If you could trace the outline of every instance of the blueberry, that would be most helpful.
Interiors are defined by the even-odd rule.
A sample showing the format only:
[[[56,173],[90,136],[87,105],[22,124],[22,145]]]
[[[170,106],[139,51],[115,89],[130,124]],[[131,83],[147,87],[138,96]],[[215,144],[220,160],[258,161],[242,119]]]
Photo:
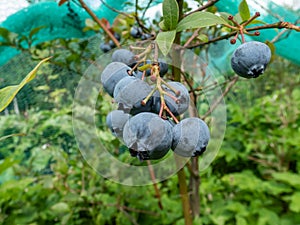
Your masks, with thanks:
[[[134,38],[140,38],[142,36],[143,32],[141,28],[136,26],[133,26],[130,31],[130,35]]]
[[[130,115],[121,110],[113,110],[107,115],[106,120],[106,124],[110,129],[113,134],[114,135],[119,138],[122,139],[123,135],[123,128],[126,122],[129,120],[130,116]]]
[[[112,61],[115,62],[121,62],[126,64],[127,65],[131,65],[135,63],[137,61],[133,58],[135,57],[134,53],[126,49],[118,49],[114,51],[112,55]]]
[[[159,71],[160,77],[162,77],[168,72],[168,68],[169,68],[167,63],[166,63],[162,60],[158,60],[159,65],[160,69],[160,73]],[[144,75],[149,76],[151,75],[151,70],[150,68],[146,70],[146,74]],[[149,60],[146,60],[145,65],[146,64],[152,65],[153,63],[153,61]],[[144,65],[144,63],[142,63],[138,66],[141,67]],[[139,71],[142,72],[144,71]]]
[[[180,92],[178,96],[170,89],[167,87],[163,85],[163,87],[166,91],[168,93],[176,98],[177,98],[178,102],[174,101],[176,100],[167,95],[164,96],[165,102],[167,106],[174,115],[177,116],[183,113],[188,109],[190,102],[190,98],[189,93],[185,86],[181,83],[172,81],[173,82],[168,82],[169,85],[176,90]],[[156,91],[153,96],[152,112],[159,113],[161,106],[161,102],[160,95],[158,91]]]
[[[105,53],[111,50],[112,48],[109,44],[105,43],[101,43],[100,45],[100,49]]]
[[[115,48],[116,46],[116,44],[112,41],[114,40],[109,40],[108,44],[111,48]]]
[[[147,33],[143,33],[141,36],[141,40],[147,40],[152,38],[154,36],[151,34]]]
[[[249,78],[255,78],[264,73],[264,71],[266,68],[271,58],[271,51],[269,47],[265,44],[261,42],[253,41],[249,42],[244,43],[237,48],[233,53],[231,60],[231,64],[232,68],[235,72],[237,74],[242,77]]]
[[[163,77],[168,71],[168,67],[169,69],[168,64],[161,60],[159,60],[160,72],[160,76]]]
[[[184,157],[192,157],[200,155],[205,151],[208,144],[210,138],[210,134],[209,129],[205,122],[199,118],[193,117],[187,118],[182,120],[177,124],[173,127],[173,135],[172,150],[177,154]]]
[[[119,41],[121,40],[121,37],[119,33],[114,33],[114,37]]]
[[[134,115],[141,112],[146,112],[151,111],[151,107],[152,103],[151,99],[148,101],[146,105],[142,105],[141,103],[148,95],[151,91],[152,90],[149,84],[146,82],[133,76],[127,76],[120,80],[115,87],[114,93],[113,93],[115,100],[119,105],[119,108],[129,112]]]
[[[168,122],[159,117],[158,115],[153,113],[143,112],[132,117],[127,121],[124,127],[123,134],[123,138],[125,143],[130,150],[131,155],[135,155],[141,160],[155,159],[159,159],[166,155],[171,147],[173,135],[172,130],[172,125]]]
[[[114,90],[116,85],[122,78],[130,76],[128,75],[128,71],[132,69],[125,64],[120,62],[112,62],[106,66],[101,75],[101,82],[103,86],[105,91],[111,96],[113,97]]]

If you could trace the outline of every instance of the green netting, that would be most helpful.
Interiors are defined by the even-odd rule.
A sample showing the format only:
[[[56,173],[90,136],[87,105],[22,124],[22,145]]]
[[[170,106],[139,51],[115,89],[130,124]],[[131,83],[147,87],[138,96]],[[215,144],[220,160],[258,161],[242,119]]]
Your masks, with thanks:
[[[300,14],[296,12],[283,7],[276,4],[271,0],[259,1],[248,1],[249,6],[250,10],[253,14],[258,10],[262,15],[258,18],[268,23],[274,23],[280,21],[284,21],[293,23],[299,26],[300,22]],[[300,59],[299,55],[300,51],[300,33],[293,31],[289,30],[283,34],[279,38],[275,43],[276,50],[276,54],[288,59],[297,64],[300,65]],[[238,12],[238,6],[241,0],[228,0],[224,1],[220,0],[216,5],[220,11],[228,12],[234,15]],[[257,37],[253,37],[253,39],[261,41],[272,40],[283,30],[275,29],[260,30],[261,35]]]
[[[85,19],[90,16],[79,6],[71,2],[69,6],[65,4],[59,7],[57,2],[49,1],[34,4],[10,16],[0,26],[19,34],[28,35],[32,29],[41,26],[46,26],[40,31],[36,37],[35,43],[38,43],[59,38],[84,38],[94,34],[93,32],[83,32],[82,30],[85,25]],[[249,1],[251,12],[260,11],[262,20],[271,23],[276,22],[280,19],[298,24],[300,20],[299,14],[286,8],[277,5],[270,0],[257,2],[255,1]],[[294,31],[286,31],[275,44],[277,54],[286,58],[300,65],[300,59],[297,54],[300,50],[299,41],[300,43],[300,34]],[[228,61],[231,53],[235,47],[228,44],[228,41],[222,41],[211,47],[210,55],[215,59],[210,61],[218,67],[228,67]],[[216,5],[220,11],[225,11],[233,14],[237,13],[240,0],[221,0]],[[0,46],[0,66],[4,64],[20,52],[10,47]],[[112,22],[117,14],[113,11],[102,4],[98,9],[94,10],[99,18],[105,18]],[[260,41],[271,40],[282,30],[271,29],[261,31],[261,35],[254,38]],[[120,9],[124,10],[125,4],[129,1],[119,0],[106,0],[106,3],[116,9]],[[139,4],[147,5],[148,1],[141,1]],[[152,1],[152,5],[157,4],[162,1]],[[222,51],[219,50],[221,47]]]
[[[64,3],[62,6],[58,6],[57,2],[41,2],[32,5],[8,17],[0,26],[18,34],[28,36],[31,30],[37,27],[44,26],[35,37],[36,37],[35,44],[59,38],[83,38],[88,37],[94,34],[94,32],[84,32],[83,29],[85,25],[85,20],[90,17],[81,7],[71,2],[70,5]],[[0,48],[0,66],[4,64],[17,54],[20,52],[15,49],[10,47],[2,46]],[[95,12],[99,18],[105,18],[110,22],[112,22],[117,14],[104,5],[100,6]],[[115,1],[108,0],[107,3],[112,5],[112,1],[115,9],[122,9],[124,0],[113,0]]]

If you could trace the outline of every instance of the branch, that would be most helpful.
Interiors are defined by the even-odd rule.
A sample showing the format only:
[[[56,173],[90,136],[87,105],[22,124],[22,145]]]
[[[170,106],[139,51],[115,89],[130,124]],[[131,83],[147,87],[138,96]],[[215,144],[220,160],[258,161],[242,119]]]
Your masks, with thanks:
[[[156,194],[156,198],[158,199],[158,204],[160,209],[163,210],[163,207],[160,194],[159,189],[157,185],[155,176],[153,168],[151,164],[150,160],[147,160],[147,163],[150,174],[153,184],[154,189]]]
[[[300,26],[298,26],[292,23],[288,22],[285,22],[281,21],[283,22],[279,22],[272,24],[268,24],[260,26],[253,27],[245,29],[248,31],[251,31],[265,29],[276,28],[281,29],[283,28],[295,30],[295,31],[300,32]]]
[[[237,76],[235,76],[231,81],[222,94],[214,103],[201,119],[203,119],[203,120],[208,116],[209,116],[214,109],[216,109],[216,108],[224,97],[224,96],[228,94],[228,93],[234,85],[238,80],[239,77]]]
[[[295,31],[300,32],[300,26],[296,26],[295,24],[288,22],[278,22],[276,23],[263,25],[261,26],[257,26],[245,29],[247,32],[252,31],[266,29],[272,29],[274,28],[283,29],[283,28],[295,30]],[[187,46],[185,47],[189,49],[199,47],[222,40],[227,39],[230,37],[235,35],[236,34],[236,30],[225,35],[220,36],[212,39],[206,42],[199,43]]]
[[[100,2],[112,11],[125,16],[125,17],[132,18],[134,18],[132,16],[126,13],[116,9],[105,2],[106,1],[100,0]]]
[[[188,13],[182,16],[184,17],[188,16],[196,12],[201,11],[213,5],[220,0],[211,0],[209,1],[204,5],[200,7],[195,10]]]
[[[185,221],[185,225],[192,225],[192,220],[190,204],[189,199],[188,191],[186,181],[186,176],[184,171],[184,167],[177,172],[177,173],[179,185],[180,193],[182,204],[184,217]]]
[[[119,46],[120,48],[120,44],[119,42],[110,31],[105,25],[85,3],[83,0],[79,0],[80,4],[81,4],[82,8],[84,8],[86,11],[94,20],[108,35],[118,48]]]

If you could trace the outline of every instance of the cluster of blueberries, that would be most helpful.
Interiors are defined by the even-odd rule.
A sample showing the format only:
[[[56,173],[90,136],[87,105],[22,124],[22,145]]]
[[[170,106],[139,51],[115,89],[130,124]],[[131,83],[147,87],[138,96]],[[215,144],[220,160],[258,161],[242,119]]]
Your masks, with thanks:
[[[159,66],[159,77],[163,77],[168,71],[168,64],[161,60],[155,63],[148,60],[144,62],[137,62],[134,53],[126,49],[118,49],[113,52],[112,57],[112,62],[105,67],[101,75],[101,82],[105,91],[113,98],[119,107],[107,114],[106,123],[114,135],[120,139],[128,148],[131,156],[136,157],[141,161],[145,160],[160,159],[166,155],[171,148],[177,154],[184,157],[192,157],[200,155],[206,150],[210,137],[209,129],[206,123],[199,118],[193,117],[189,117],[179,121],[174,120],[174,117],[181,115],[187,111],[189,107],[190,99],[189,92],[182,83],[173,81],[165,82],[157,89],[157,84],[151,80],[147,83],[147,77],[152,75],[151,69],[154,65]],[[162,115],[162,98],[169,111],[164,110]]]
[[[136,26],[132,26],[130,30],[130,34],[133,38],[137,39],[146,40],[153,38],[153,35],[148,33],[144,33],[142,29],[140,27]],[[100,49],[105,53],[111,50],[116,47],[115,43],[111,40],[108,41],[100,44]],[[121,40],[121,38],[120,34],[116,33],[114,33],[114,37],[119,41]]]
[[[105,53],[110,51],[111,50],[116,47],[115,43],[111,40],[107,41],[109,42],[105,42],[100,44],[100,49],[103,50],[101,51]],[[114,37],[119,41],[121,40],[121,36],[117,33],[114,33]]]

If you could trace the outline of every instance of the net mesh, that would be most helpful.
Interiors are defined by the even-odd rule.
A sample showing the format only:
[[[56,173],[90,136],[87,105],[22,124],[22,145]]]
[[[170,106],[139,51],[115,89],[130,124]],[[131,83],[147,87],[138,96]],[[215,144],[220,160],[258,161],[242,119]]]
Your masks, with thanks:
[[[69,68],[56,65],[48,65],[44,72],[46,74],[52,74],[51,78],[41,75],[36,78],[19,93],[16,100],[18,104],[10,104],[10,110],[17,105],[22,110],[32,107],[52,108],[47,99],[40,99],[36,92],[50,92],[58,87],[60,91],[51,95],[55,105],[55,97],[60,98],[64,98],[71,102],[71,97],[65,96],[65,89],[73,91],[80,77],[87,67],[89,61],[84,59],[88,59],[91,54],[98,55],[100,54],[99,46],[103,37],[97,35],[92,31],[88,32],[84,32],[85,20],[90,17],[80,6],[71,1],[70,4],[65,4],[58,6],[57,2],[49,1],[44,1],[29,6],[8,17],[0,26],[6,28],[15,33],[23,35],[29,35],[32,30],[37,27],[44,26],[35,36],[34,45],[48,41],[58,41],[65,39],[79,38],[79,44],[86,45],[85,47],[89,51],[84,51],[80,68]],[[18,51],[14,48],[5,46],[0,46],[0,88],[8,85],[15,84],[21,81],[28,72],[37,64],[38,60],[28,53]],[[276,54],[284,57],[299,65],[300,65],[300,60],[297,53],[300,53],[300,33],[294,32],[286,31],[280,35],[281,30],[269,29],[265,31],[261,31],[261,35],[254,38],[259,41],[272,40],[275,36],[279,39],[275,42],[276,50]],[[207,62],[215,69],[215,74],[223,76],[232,71],[230,65],[230,57],[236,46],[231,45],[228,40],[224,40],[209,46]],[[299,12],[290,10],[277,5],[271,1],[258,2],[252,1],[258,4],[249,4],[251,12],[260,11],[262,19],[270,24],[281,19],[299,25]],[[225,1],[219,1],[216,5],[220,11],[225,11],[235,15],[238,11],[239,0],[229,0]],[[97,8],[92,8],[99,18],[105,18],[111,23],[118,14],[102,4]],[[129,4],[125,4],[125,0],[107,0],[106,3],[116,9],[126,11],[132,6]],[[58,47],[58,51],[62,58],[73,60],[69,53]],[[156,5],[162,1],[153,1],[152,5]],[[145,0],[142,5],[146,6],[149,3]],[[45,105],[40,104],[45,101]]]

